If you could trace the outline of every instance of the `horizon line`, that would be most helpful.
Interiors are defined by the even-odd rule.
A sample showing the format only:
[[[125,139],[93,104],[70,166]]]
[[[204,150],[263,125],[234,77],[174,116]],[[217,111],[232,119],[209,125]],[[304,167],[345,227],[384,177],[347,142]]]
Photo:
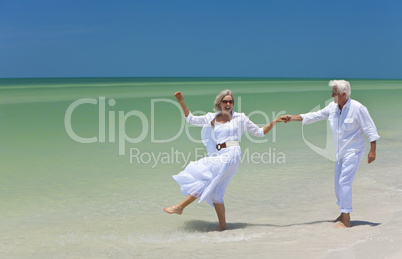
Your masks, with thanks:
[[[106,79],[129,78],[140,78],[147,79],[160,78],[158,79],[167,78],[181,78],[186,79],[184,78],[192,79],[197,78],[208,79],[212,79],[219,78],[217,79],[228,78],[237,78],[260,79],[293,79],[298,80],[296,79],[302,80],[321,79],[326,80],[330,79],[331,80],[335,79],[358,80],[402,80],[402,78],[372,78],[350,77],[292,77],[267,77],[245,76],[124,76],[120,77],[116,76],[98,76],[100,77],[92,76],[80,76],[76,77],[72,76],[66,77],[0,77],[0,80],[17,79]]]

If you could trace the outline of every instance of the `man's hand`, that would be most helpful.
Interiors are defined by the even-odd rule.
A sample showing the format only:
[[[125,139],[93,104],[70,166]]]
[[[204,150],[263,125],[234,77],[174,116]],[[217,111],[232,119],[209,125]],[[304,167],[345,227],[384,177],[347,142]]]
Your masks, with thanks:
[[[285,123],[293,121],[302,121],[302,117],[299,115],[283,115],[287,118],[284,121]]]
[[[371,149],[368,155],[368,163],[370,163],[374,161],[376,157],[376,152],[372,150]]]
[[[371,146],[370,151],[368,155],[368,163],[370,163],[374,161],[376,157],[376,141],[374,141],[370,143]]]

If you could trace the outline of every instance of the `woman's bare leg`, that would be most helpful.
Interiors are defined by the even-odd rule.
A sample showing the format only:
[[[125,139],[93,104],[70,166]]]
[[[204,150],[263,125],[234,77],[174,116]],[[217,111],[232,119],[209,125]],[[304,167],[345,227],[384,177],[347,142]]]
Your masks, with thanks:
[[[188,195],[184,200],[177,204],[177,205],[166,208],[164,206],[163,210],[168,213],[171,214],[177,214],[181,215],[184,208],[190,204],[197,199],[197,198],[191,195]]]
[[[224,204],[213,203],[218,217],[219,223],[218,231],[222,231],[226,230],[227,226],[226,227],[225,210]]]

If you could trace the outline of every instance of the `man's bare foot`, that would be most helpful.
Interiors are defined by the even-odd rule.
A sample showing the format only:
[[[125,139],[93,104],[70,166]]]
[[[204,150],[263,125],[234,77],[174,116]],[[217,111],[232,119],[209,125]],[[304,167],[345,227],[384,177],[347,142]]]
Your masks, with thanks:
[[[227,229],[226,225],[225,227],[219,226],[218,228],[213,231],[217,231],[221,232],[226,230]]]
[[[349,228],[351,227],[350,214],[351,213],[341,213],[341,215],[337,218],[342,222],[340,222],[334,227],[339,228]]]
[[[181,209],[176,206],[172,206],[168,208],[165,208],[164,206],[163,210],[168,213],[171,214],[176,214],[181,215],[183,210],[184,209]]]
[[[334,222],[342,221],[343,216],[341,212],[341,215],[336,219],[331,222],[333,222],[336,223]]]
[[[334,226],[336,227],[334,228],[350,228],[351,226],[350,222],[349,224],[345,224],[344,222],[340,222]]]

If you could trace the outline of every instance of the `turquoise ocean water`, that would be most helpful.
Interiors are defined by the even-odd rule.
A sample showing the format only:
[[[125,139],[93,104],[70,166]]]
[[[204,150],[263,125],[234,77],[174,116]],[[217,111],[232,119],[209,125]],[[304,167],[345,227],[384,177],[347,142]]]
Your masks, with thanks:
[[[190,205],[181,216],[164,214],[161,207],[174,205],[183,198],[177,185],[171,176],[181,171],[188,162],[203,157],[205,150],[200,141],[200,128],[187,126],[172,94],[181,90],[191,112],[201,114],[212,111],[214,98],[221,90],[230,89],[235,93],[235,111],[245,112],[255,123],[263,125],[279,115],[304,113],[323,106],[332,99],[327,79],[208,78],[61,78],[57,79],[0,79],[1,158],[0,169],[0,258],[47,258],[158,257],[169,254],[185,257],[189,252],[196,257],[208,257],[213,253],[221,257],[248,255],[293,258],[304,246],[309,256],[321,258],[379,232],[402,207],[401,199],[402,183],[400,179],[402,147],[402,122],[398,115],[401,108],[402,80],[351,80],[353,98],[366,106],[375,122],[381,137],[377,145],[377,160],[372,164],[362,163],[354,182],[354,210],[352,218],[359,227],[339,244],[339,234],[327,220],[338,216],[333,187],[333,162],[323,156],[328,150],[326,121],[302,127],[301,123],[280,124],[264,138],[243,136],[241,143],[243,155],[242,163],[226,192],[225,201],[229,230],[222,233],[211,232],[217,225],[215,210],[205,203]],[[318,154],[309,145],[321,150]]]

